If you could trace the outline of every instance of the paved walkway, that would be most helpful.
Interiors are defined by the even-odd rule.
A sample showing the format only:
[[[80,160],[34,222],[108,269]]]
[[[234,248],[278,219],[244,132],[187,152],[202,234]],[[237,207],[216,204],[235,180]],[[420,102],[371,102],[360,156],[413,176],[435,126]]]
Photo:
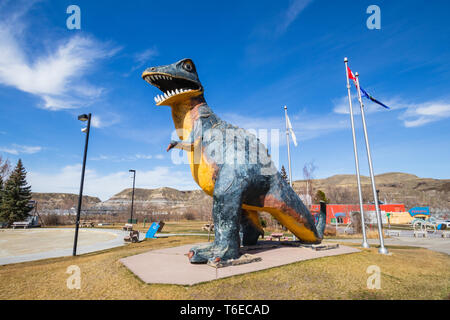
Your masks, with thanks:
[[[422,238],[400,237],[391,237],[384,239],[385,245],[412,246],[417,247],[421,247],[429,249],[435,251],[445,253],[450,255],[450,238]],[[327,239],[323,242],[337,242],[358,243],[362,243],[362,239],[354,238],[356,239]],[[379,246],[379,239],[368,239],[369,245]]]
[[[37,228],[35,229],[0,229],[0,265],[29,261],[72,255],[74,239],[74,228]],[[82,254],[111,248],[123,245],[124,231],[109,229],[82,228],[79,231],[77,250],[77,254]]]
[[[173,284],[184,285],[192,285],[217,279],[253,272],[284,265],[300,261],[330,256],[359,252],[358,249],[342,245],[337,248],[320,251],[316,251],[309,248],[301,247],[292,247],[282,246],[260,251],[254,255],[262,258],[261,261],[240,265],[230,266],[216,269],[205,264],[191,264],[186,255],[189,250],[193,245],[190,245],[154,250],[141,254],[124,258],[120,260],[123,264],[142,280],[146,283]]]

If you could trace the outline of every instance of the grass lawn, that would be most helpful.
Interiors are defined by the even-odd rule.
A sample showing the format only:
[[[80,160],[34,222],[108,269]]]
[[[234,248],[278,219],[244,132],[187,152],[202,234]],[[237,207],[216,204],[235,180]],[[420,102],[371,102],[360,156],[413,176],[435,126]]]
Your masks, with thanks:
[[[388,247],[392,255],[386,256],[378,254],[375,247],[358,253],[299,262],[289,265],[201,284],[190,287],[174,285],[148,285],[142,282],[118,261],[120,258],[144,252],[152,249],[205,241],[204,237],[175,237],[152,240],[76,257],[68,257],[0,266],[0,299],[449,299],[450,259],[448,255],[420,248],[406,247]],[[366,270],[369,265],[378,265],[381,269],[381,290],[369,290],[366,285],[368,276]],[[81,289],[68,289],[66,285],[67,277],[66,270],[69,265],[78,265],[81,270]]]

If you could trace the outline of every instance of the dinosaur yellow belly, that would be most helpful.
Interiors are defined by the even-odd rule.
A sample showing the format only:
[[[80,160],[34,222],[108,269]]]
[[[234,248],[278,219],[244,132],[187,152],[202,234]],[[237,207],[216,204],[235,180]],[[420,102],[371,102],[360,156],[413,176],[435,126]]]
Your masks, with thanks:
[[[215,182],[214,178],[215,170],[215,165],[208,162],[206,158],[202,155],[198,161],[194,161],[194,152],[188,152],[188,157],[192,174],[194,179],[196,182],[204,192],[211,196],[213,195],[214,188]]]

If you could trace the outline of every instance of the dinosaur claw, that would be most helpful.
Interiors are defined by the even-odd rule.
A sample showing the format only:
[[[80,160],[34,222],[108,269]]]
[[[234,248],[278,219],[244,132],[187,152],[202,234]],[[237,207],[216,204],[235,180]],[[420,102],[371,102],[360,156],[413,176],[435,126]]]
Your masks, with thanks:
[[[174,141],[171,141],[166,150],[167,152],[176,146],[178,143]]]

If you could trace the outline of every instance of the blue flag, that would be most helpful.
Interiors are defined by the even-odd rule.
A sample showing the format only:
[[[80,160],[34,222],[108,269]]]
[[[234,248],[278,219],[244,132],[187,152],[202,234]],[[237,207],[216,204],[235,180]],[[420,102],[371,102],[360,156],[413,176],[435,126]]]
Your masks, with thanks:
[[[391,109],[389,107],[377,100],[370,95],[361,87],[360,88],[360,89],[364,97],[372,101],[373,102],[378,104],[382,106],[387,109]]]

